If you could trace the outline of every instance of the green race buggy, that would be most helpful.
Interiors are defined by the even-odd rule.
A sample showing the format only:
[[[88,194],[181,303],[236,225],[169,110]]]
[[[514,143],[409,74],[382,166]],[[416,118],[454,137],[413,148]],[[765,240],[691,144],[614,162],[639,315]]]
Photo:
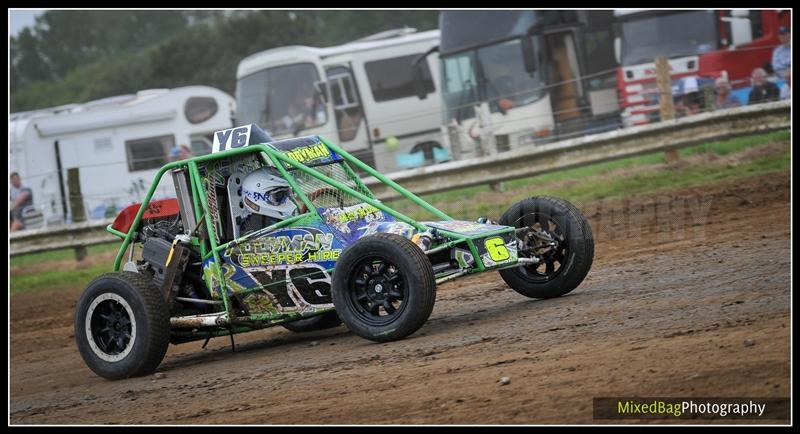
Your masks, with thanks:
[[[344,325],[357,335],[379,343],[401,339],[417,331],[432,314],[437,284],[474,273],[495,270],[514,291],[533,298],[554,298],[574,290],[586,276],[592,264],[594,249],[591,229],[577,208],[562,199],[535,196],[512,205],[496,223],[483,219],[473,222],[455,220],[318,135],[275,141],[254,124],[215,133],[213,153],[162,166],[142,203],[125,208],[107,230],[123,239],[112,272],[94,278],[76,304],[75,336],[82,358],[96,374],[112,380],[153,373],[162,360],[169,344],[208,339],[278,325],[299,333]],[[242,187],[249,174],[269,167],[290,186],[294,212],[278,220],[258,220],[256,200],[262,195]],[[356,171],[371,175],[403,198],[437,217],[440,221],[416,221],[375,198]],[[153,200],[154,192],[166,174],[175,186],[175,198]]]

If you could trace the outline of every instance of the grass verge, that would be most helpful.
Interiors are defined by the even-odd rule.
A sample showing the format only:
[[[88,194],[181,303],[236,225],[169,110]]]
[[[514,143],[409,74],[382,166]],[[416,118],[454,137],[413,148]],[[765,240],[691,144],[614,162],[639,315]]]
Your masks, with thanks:
[[[535,195],[548,195],[561,197],[576,203],[592,200],[630,195],[666,189],[687,187],[742,176],[750,176],[789,168],[790,154],[788,146],[785,151],[733,165],[721,165],[701,161],[682,166],[673,167],[664,164],[664,153],[650,154],[504,182],[505,192],[492,192],[487,185],[422,196],[427,201],[457,219],[472,220],[480,216],[498,218],[503,211],[518,200]],[[740,154],[769,144],[789,141],[792,132],[786,130],[770,133],[743,137],[688,147],[680,150],[680,157],[691,161],[693,156],[703,156],[726,157]],[[418,220],[434,219],[432,215],[402,199],[388,203],[399,211]]]

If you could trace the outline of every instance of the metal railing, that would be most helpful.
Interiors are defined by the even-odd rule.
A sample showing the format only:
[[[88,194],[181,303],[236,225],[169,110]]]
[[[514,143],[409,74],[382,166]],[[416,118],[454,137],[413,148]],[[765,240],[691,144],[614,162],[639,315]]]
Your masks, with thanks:
[[[86,254],[85,247],[117,241],[118,239],[105,230],[106,226],[112,223],[114,219],[105,219],[107,220],[78,223],[69,225],[53,226],[46,228],[26,230],[13,233],[9,235],[10,247],[9,253],[12,257],[26,254],[43,252],[68,248],[76,249],[76,258],[81,259]]]

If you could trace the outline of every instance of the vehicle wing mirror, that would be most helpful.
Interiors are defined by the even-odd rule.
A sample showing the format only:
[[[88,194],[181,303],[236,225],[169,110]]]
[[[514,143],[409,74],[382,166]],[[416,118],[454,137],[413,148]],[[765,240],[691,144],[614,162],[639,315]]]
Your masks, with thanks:
[[[615,37],[613,41],[614,47],[614,53],[617,64],[621,64],[621,38],[619,37]]]
[[[323,81],[319,80],[321,81],[315,81],[314,83],[314,87],[317,94],[319,95],[323,102],[327,104],[329,101],[328,102],[327,82]]]
[[[323,102],[326,104],[328,103],[328,83],[322,80],[318,80],[314,82],[314,90]]]
[[[412,70],[414,89],[415,93],[418,98],[422,100],[427,98],[427,92],[425,88],[425,79],[423,69],[420,63],[416,63],[412,66]]]
[[[439,45],[432,47],[424,53],[416,57],[412,62],[412,72],[414,89],[416,96],[420,99],[426,99],[428,93],[425,84],[425,77],[423,63],[430,54],[439,51]]]
[[[537,68],[533,45],[531,38],[528,36],[526,36],[521,39],[521,44],[522,56],[524,63],[525,69],[531,76],[535,73]]]

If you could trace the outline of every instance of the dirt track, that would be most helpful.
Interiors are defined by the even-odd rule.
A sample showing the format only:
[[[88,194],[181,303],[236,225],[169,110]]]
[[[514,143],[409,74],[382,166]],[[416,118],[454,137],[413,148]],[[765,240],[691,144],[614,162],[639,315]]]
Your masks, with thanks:
[[[529,300],[507,288],[495,272],[441,285],[432,317],[420,331],[403,341],[380,345],[358,338],[343,327],[299,336],[279,327],[237,336],[237,352],[231,353],[228,338],[216,338],[202,351],[198,342],[171,347],[157,375],[109,383],[87,369],[76,350],[72,333],[72,313],[81,288],[53,293],[15,295],[11,300],[11,386],[10,419],[12,423],[169,423],[174,424],[315,423],[603,423],[592,419],[592,396],[788,397],[789,393],[790,273],[789,172],[631,200],[582,204],[596,232],[596,259],[588,278],[572,294],[553,300]],[[511,379],[506,386],[497,382],[503,375]],[[630,219],[626,210],[643,210]]]

